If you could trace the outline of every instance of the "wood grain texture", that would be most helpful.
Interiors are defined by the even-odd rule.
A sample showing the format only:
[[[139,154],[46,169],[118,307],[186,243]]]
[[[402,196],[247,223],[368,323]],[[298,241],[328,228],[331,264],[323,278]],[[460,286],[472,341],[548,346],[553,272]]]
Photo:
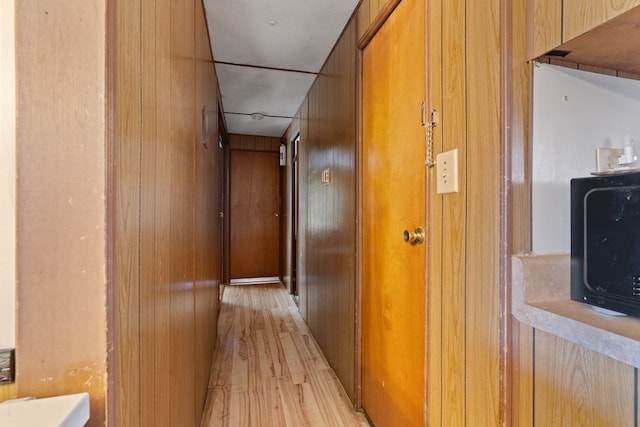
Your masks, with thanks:
[[[564,43],[558,48],[570,52],[563,59],[583,66],[588,65],[595,67],[594,73],[600,68],[605,70],[622,70],[633,73],[640,73],[640,64],[637,59],[637,44],[628,42],[638,34],[638,22],[640,22],[640,7],[635,7],[621,14]]]
[[[172,426],[185,425],[196,425],[193,406],[195,402],[194,369],[195,330],[194,325],[194,236],[193,212],[194,206],[194,153],[196,141],[195,116],[195,93],[194,80],[195,76],[194,1],[172,0],[171,7],[170,45],[171,49],[171,117],[172,121],[170,154],[171,158],[169,207],[171,216],[170,221],[170,279],[171,287],[170,360],[171,366],[180,366],[181,375],[173,375],[171,384],[170,403],[171,407],[170,418]]]
[[[156,175],[158,105],[157,92],[158,81],[155,77],[157,42],[155,36],[156,29],[155,0],[142,0],[139,5],[140,11],[136,14],[140,20],[140,64],[133,63],[129,66],[140,66],[141,91],[139,97],[140,107],[139,116],[141,128],[138,157],[133,157],[128,162],[138,162],[140,184],[138,200],[133,200],[140,203],[138,214],[139,247],[134,249],[139,252],[138,260],[140,269],[135,273],[140,283],[138,289],[131,287],[132,292],[138,292],[137,301],[155,301],[155,233],[142,231],[139,224],[153,224],[156,213],[155,199],[157,186]],[[155,330],[155,304],[139,304],[138,309],[140,334],[138,359],[140,387],[140,425],[152,426],[155,421],[154,391],[156,379],[156,367],[154,363],[139,363],[145,360],[155,360],[156,334],[143,332]],[[128,181],[122,180],[118,182],[128,185]],[[127,239],[132,237],[124,234]]]
[[[219,322],[218,343],[213,361],[206,406],[201,426],[292,426],[315,425],[368,426],[364,417],[354,411],[344,391],[298,312],[295,304],[282,284],[225,287]]]
[[[458,149],[460,192],[441,196],[443,207],[442,239],[439,243],[442,252],[441,281],[437,286],[442,286],[442,350],[442,382],[441,386],[442,400],[442,425],[464,425],[466,414],[465,366],[466,354],[465,288],[466,284],[465,268],[467,254],[465,229],[467,209],[467,96],[466,77],[468,72],[465,57],[465,41],[467,37],[465,9],[465,0],[455,0],[442,5],[442,71],[443,101],[441,114],[442,120],[442,151]]]
[[[534,336],[535,332],[533,328],[527,325],[521,324],[514,319],[513,364],[513,375],[514,379],[512,401],[512,414],[511,425],[524,426],[534,426],[534,415],[533,400],[532,396],[534,387]]]
[[[541,426],[612,426],[634,425],[634,369],[612,359],[537,330],[535,337],[535,368],[534,388],[535,426]]]
[[[562,42],[568,41],[602,24],[640,4],[640,0],[562,0],[564,21],[562,27]]]
[[[527,20],[527,10],[523,7],[524,1],[512,6],[511,31],[511,52],[511,72],[505,77],[509,80],[511,93],[510,98],[511,102],[509,126],[510,132],[508,146],[511,164],[510,173],[511,190],[508,196],[511,202],[511,226],[509,231],[510,237],[511,252],[515,254],[530,252],[531,246],[531,207],[530,122],[531,97],[530,82],[532,73],[531,69],[532,65],[528,63],[527,40],[526,33],[522,30]]]
[[[529,0],[530,13],[532,18],[529,30],[530,37],[529,44],[529,59],[539,56],[558,46],[562,43],[562,1],[558,0]]]
[[[376,426],[423,425],[424,367],[425,246],[407,244],[402,238],[403,231],[425,226],[425,174],[423,129],[420,120],[420,106],[424,99],[424,2],[403,0],[393,12],[364,49],[362,64],[362,152],[363,164],[361,177],[363,181],[362,206],[362,406]],[[404,150],[397,150],[400,141]]]
[[[531,195],[530,130],[531,86],[532,64],[528,62],[527,34],[521,30],[528,21],[527,9],[523,6],[525,2],[512,3],[510,29],[511,34],[509,51],[505,53],[510,61],[509,70],[506,74],[508,81],[508,97],[510,104],[508,114],[508,133],[506,143],[510,166],[508,174],[511,186],[506,195],[510,208],[507,230],[507,253],[517,254],[531,252]],[[531,396],[533,389],[533,329],[520,324],[513,318],[511,342],[507,342],[512,354],[510,375],[511,383],[511,395],[506,404],[511,413],[511,418],[507,417],[506,424],[525,426],[533,424],[533,403]],[[507,286],[509,290],[511,280],[511,271],[507,275]]]
[[[427,202],[427,290],[427,299],[425,331],[426,335],[426,383],[425,400],[427,425],[442,426],[443,405],[442,383],[444,374],[442,369],[444,356],[442,348],[444,312],[443,307],[442,265],[444,252],[441,250],[443,238],[443,197],[428,197]],[[443,51],[442,35],[443,21],[443,1],[428,1],[426,8],[426,93],[427,91],[426,104],[428,111],[436,110],[442,118],[443,108],[443,70],[441,66]],[[442,122],[431,131],[434,154],[443,151]],[[427,172],[427,191],[431,194],[436,193],[436,170],[430,167]]]
[[[139,248],[140,200],[137,186],[130,186],[130,182],[138,182],[140,171],[141,112],[142,107],[141,90],[142,83],[138,68],[141,61],[140,41],[140,1],[133,1],[117,8],[118,18],[117,43],[119,47],[117,62],[117,76],[128,76],[127,80],[120,77],[116,91],[116,113],[117,139],[114,159],[119,166],[115,172],[116,214],[116,238],[114,250],[116,257],[114,264],[116,283],[138,283],[139,261]],[[116,310],[115,315],[116,329],[114,346],[118,350],[115,356],[116,424],[140,424],[140,362],[139,323],[127,320],[140,318],[138,286],[116,286],[114,290]]]
[[[259,151],[274,152],[279,152],[279,148],[282,138],[247,135],[230,134],[230,149],[235,150]]]
[[[358,39],[358,46],[361,50],[368,44],[377,32],[400,2],[400,0],[391,0],[384,2],[380,0],[374,10],[373,8],[375,2],[372,2],[372,8],[370,11],[369,19],[364,32]]]
[[[218,146],[218,96],[215,69],[211,55],[203,2],[196,2],[196,107],[196,129],[202,130],[202,114],[198,114],[198,109],[205,112],[208,124],[207,147],[196,142],[195,155],[195,250],[195,363],[194,385],[196,390],[194,406],[194,418],[197,423],[201,418],[204,408],[206,395],[200,391],[206,389],[216,341],[210,336],[217,328],[219,289],[222,276],[222,233],[222,225],[217,214],[223,210],[220,194],[222,187],[221,159],[224,153]],[[202,141],[201,132],[197,133],[196,141]]]
[[[362,0],[358,8],[357,13],[357,36],[358,40],[362,38],[367,31],[371,22],[370,17],[371,0]]]
[[[219,197],[221,188],[217,142],[218,93],[213,62],[205,47],[208,43],[202,5],[199,1],[166,0],[143,0],[119,5],[118,58],[116,169],[116,255],[116,335],[115,354],[117,375],[114,386],[116,423],[120,425],[163,426],[192,426],[199,423],[204,404],[208,375],[215,339],[220,263],[207,261],[220,259]],[[204,106],[209,118],[209,141],[215,141],[209,149],[202,146],[201,115]],[[174,366],[181,366],[182,376],[173,376]]]
[[[151,222],[144,228],[153,229],[154,239],[154,264],[144,267],[154,271],[153,299],[146,304],[153,306],[154,326],[148,333],[153,335],[154,345],[154,358],[144,362],[154,365],[154,376],[145,379],[153,384],[153,394],[144,397],[153,401],[153,417],[141,421],[149,425],[162,426],[170,426],[171,399],[171,339],[171,292],[170,270],[171,238],[170,234],[171,212],[169,208],[170,200],[170,193],[167,189],[169,180],[169,171],[172,165],[171,157],[172,131],[171,98],[171,58],[170,32],[164,29],[170,28],[171,16],[170,0],[156,0],[156,13],[155,32],[156,46],[155,59],[157,84],[156,89],[157,111],[156,132],[156,157],[155,161],[156,185],[155,202],[154,218],[147,217]]]
[[[3,384],[5,385],[0,385],[0,403],[17,397],[15,384]]]
[[[501,219],[501,196],[506,189],[503,184],[504,170],[502,166],[503,148],[501,121],[502,102],[501,67],[501,46],[500,42],[501,26],[500,15],[501,1],[493,0],[480,3],[471,1],[466,1],[466,27],[467,31],[466,52],[467,94],[466,109],[467,134],[466,149],[467,166],[466,189],[467,194],[466,241],[466,324],[465,350],[466,354],[466,420],[481,420],[488,425],[501,425],[501,373],[502,352],[501,339],[508,325],[501,314],[502,286],[507,284],[500,271],[502,217]],[[481,383],[482,387],[472,386]]]
[[[301,140],[298,166],[301,186],[299,205],[298,267],[300,310],[308,323],[331,365],[335,370],[351,399],[355,398],[355,172],[355,156],[356,68],[355,64],[356,22],[351,20],[309,92],[299,112],[299,121]],[[322,169],[331,169],[332,179],[330,185],[323,185],[320,180]]]

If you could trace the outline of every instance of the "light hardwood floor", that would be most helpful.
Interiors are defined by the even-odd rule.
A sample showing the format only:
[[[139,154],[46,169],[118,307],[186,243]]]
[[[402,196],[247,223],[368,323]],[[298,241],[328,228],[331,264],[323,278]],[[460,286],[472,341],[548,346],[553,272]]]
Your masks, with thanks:
[[[280,283],[248,286],[229,286],[225,287],[218,326],[218,341],[213,361],[206,404],[201,427],[249,426],[369,426],[363,415],[354,411],[350,402],[299,313],[291,297]]]

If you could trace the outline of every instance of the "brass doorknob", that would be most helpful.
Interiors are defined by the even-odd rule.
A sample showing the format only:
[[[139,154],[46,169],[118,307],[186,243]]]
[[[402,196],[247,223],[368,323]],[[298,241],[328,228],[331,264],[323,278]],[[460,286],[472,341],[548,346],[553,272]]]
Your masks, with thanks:
[[[407,230],[404,231],[404,241],[411,244],[411,245],[422,244],[424,241],[425,237],[425,233],[423,228],[419,227],[417,228],[416,228],[415,232],[411,232]]]

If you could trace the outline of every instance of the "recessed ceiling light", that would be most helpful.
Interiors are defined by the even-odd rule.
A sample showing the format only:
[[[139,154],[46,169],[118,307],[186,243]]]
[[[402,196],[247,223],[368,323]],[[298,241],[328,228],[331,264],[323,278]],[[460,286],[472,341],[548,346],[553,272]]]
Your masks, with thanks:
[[[261,113],[256,112],[251,114],[250,117],[255,120],[262,120],[264,117],[265,116]]]
[[[277,21],[274,20],[270,20],[269,23],[269,25],[273,26],[277,25]]]

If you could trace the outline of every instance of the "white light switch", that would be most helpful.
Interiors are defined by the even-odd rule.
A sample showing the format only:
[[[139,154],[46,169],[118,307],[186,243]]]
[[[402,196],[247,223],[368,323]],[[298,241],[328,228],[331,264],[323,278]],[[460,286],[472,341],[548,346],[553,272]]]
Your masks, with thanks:
[[[436,189],[438,194],[458,192],[458,149],[454,149],[437,155],[436,160],[437,187]]]

